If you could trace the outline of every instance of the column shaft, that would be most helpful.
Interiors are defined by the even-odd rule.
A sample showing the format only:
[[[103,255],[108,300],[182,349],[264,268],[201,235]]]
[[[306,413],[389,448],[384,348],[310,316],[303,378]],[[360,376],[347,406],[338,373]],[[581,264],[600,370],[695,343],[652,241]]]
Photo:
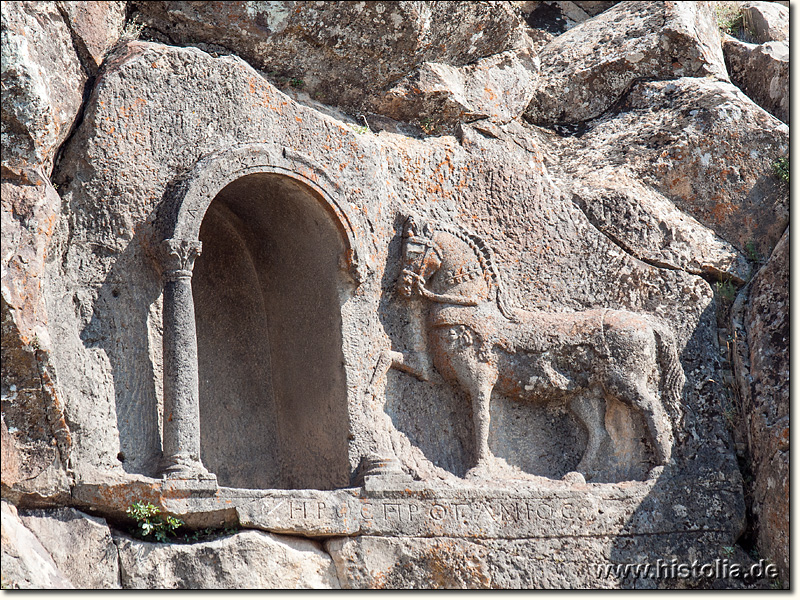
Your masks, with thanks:
[[[200,457],[200,429],[197,345],[194,306],[192,297],[191,278],[194,259],[200,254],[201,246],[199,241],[165,240],[162,245],[164,261],[163,320],[163,381],[164,385],[163,446],[163,458],[162,472],[170,478],[191,479],[212,477],[203,466]]]

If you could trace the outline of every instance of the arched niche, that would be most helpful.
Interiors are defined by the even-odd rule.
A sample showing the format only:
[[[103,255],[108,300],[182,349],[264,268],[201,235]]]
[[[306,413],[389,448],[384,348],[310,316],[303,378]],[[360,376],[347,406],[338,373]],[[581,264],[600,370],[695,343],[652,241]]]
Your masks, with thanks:
[[[346,486],[349,482],[347,393],[342,346],[341,308],[359,280],[359,265],[351,225],[337,203],[338,192],[324,174],[299,158],[259,146],[239,148],[203,160],[173,192],[174,219],[168,219],[163,245],[170,258],[165,260],[164,329],[165,475],[189,480],[215,473],[219,485],[250,488],[306,488],[329,489]]]

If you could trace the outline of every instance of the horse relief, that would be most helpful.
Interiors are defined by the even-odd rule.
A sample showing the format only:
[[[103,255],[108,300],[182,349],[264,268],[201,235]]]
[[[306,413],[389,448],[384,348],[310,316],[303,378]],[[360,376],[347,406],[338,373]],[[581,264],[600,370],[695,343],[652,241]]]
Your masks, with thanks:
[[[669,463],[674,442],[674,429],[682,422],[682,393],[684,378],[672,332],[663,322],[655,317],[621,310],[599,309],[570,313],[527,312],[509,307],[491,250],[478,236],[444,225],[432,226],[410,216],[403,227],[402,271],[396,288],[403,297],[419,297],[426,302],[425,321],[429,356],[383,350],[371,382],[372,390],[391,367],[401,369],[427,381],[431,376],[430,363],[446,381],[463,389],[471,397],[477,461],[467,477],[489,477],[491,455],[489,447],[490,401],[493,392],[525,402],[564,401],[588,433],[587,446],[576,469],[588,479],[597,473],[602,460],[602,445],[608,434],[605,428],[605,400],[615,398],[643,417],[656,466]]]

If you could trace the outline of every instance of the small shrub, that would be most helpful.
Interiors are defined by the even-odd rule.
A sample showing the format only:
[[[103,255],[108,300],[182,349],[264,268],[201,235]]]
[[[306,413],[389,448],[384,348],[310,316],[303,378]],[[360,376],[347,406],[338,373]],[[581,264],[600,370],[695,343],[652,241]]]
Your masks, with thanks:
[[[293,78],[289,80],[289,85],[294,88],[298,89],[302,89],[304,86],[304,81],[301,79],[297,78]]]
[[[776,177],[784,183],[789,184],[789,160],[788,156],[786,157],[782,157],[773,163],[773,170]]]
[[[731,303],[735,300],[736,294],[736,287],[730,280],[723,282],[716,282],[716,289],[717,293],[726,303]]]
[[[168,535],[174,536],[177,529],[183,525],[183,521],[169,515],[162,515],[160,509],[151,503],[144,503],[136,501],[126,511],[129,516],[136,521],[137,525],[134,534],[143,539],[154,539],[159,542],[166,543]]]
[[[762,263],[762,259],[757,249],[755,242],[751,240],[746,243],[744,247],[749,259],[753,262],[758,263]]]
[[[123,42],[128,41],[138,40],[141,36],[145,24],[132,21],[129,21],[121,31],[119,40]]]
[[[441,124],[437,121],[430,117],[428,117],[420,121],[420,126],[424,133],[428,135],[433,135],[437,134],[441,132]]]

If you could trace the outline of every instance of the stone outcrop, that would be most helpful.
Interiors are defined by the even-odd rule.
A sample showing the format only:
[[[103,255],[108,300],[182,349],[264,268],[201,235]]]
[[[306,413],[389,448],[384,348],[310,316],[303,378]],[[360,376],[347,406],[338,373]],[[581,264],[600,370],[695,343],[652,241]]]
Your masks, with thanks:
[[[16,507],[3,501],[2,509],[2,583],[4,588],[19,589],[71,589],[75,587],[58,568],[52,558],[36,536],[25,527],[18,515]]]
[[[526,118],[537,125],[567,124],[585,121],[599,116],[615,104],[635,81],[643,78],[666,79],[710,76],[720,80],[728,79],[720,46],[719,33],[714,24],[711,7],[707,3],[643,2],[623,2],[571,29],[540,50],[541,70],[536,91],[525,113]]]
[[[35,180],[35,175],[24,175],[28,170],[40,167],[46,175],[50,175],[56,151],[69,135],[82,103],[86,75],[74,50],[69,29],[54,2],[11,2],[2,13],[2,120],[3,150],[2,165],[4,178],[13,176]]]
[[[520,50],[511,50],[485,58],[465,67],[455,67],[441,63],[425,62],[410,75],[404,78],[388,91],[369,101],[372,110],[401,121],[419,122],[427,132],[442,132],[445,126],[464,121],[474,121],[489,118],[492,122],[505,123],[519,116],[528,104],[532,95],[538,71],[538,62],[528,48]]]
[[[120,568],[123,587],[131,589],[266,589],[328,589],[340,587],[332,559],[319,549],[319,545],[311,541],[253,531],[246,531],[212,541],[189,544],[153,544],[116,535],[115,540],[119,547]]]
[[[726,588],[776,585],[772,579],[647,577],[613,572],[613,565],[669,560],[753,562],[736,543],[755,526],[758,550],[788,578],[788,315],[788,188],[775,177],[774,162],[788,155],[789,128],[729,82],[711,7],[706,3],[641,2],[473,3],[18,2],[3,10],[2,465],[4,585],[40,588],[410,588]],[[772,257],[736,302],[744,347],[733,361],[747,412],[754,483],[746,494],[732,434],[719,340],[728,288],[750,281],[759,255]],[[149,502],[203,538],[230,526],[241,531],[191,544],[129,538],[131,503]],[[746,522],[748,497],[756,520]]]
[[[244,2],[212,2],[201,5],[167,1],[134,3],[140,14],[141,22],[163,34],[171,44],[206,44],[207,49],[236,53],[272,77],[279,76],[325,104],[363,108],[365,91],[376,92],[384,91],[425,62],[460,67],[523,45],[526,39],[522,24],[516,13],[503,3],[474,4],[469,2],[439,3],[385,2],[323,4],[283,2],[261,5]]]
[[[32,532],[47,551],[58,569],[74,587],[82,589],[113,589],[120,588],[118,556],[117,548],[112,539],[108,525],[104,519],[90,516],[71,508],[62,508],[53,510],[46,509],[23,511],[19,517],[28,530]]]
[[[785,123],[789,124],[789,42],[773,41],[758,45],[750,44],[726,35],[723,42],[726,64],[731,77],[731,81],[741,89],[760,106]]]
[[[127,2],[117,0],[105,2],[81,1],[63,1],[57,2],[58,7],[64,17],[72,35],[78,52],[88,72],[93,75],[102,63],[106,53],[114,46],[122,34],[125,22]]]
[[[788,154],[788,127],[764,111],[730,83],[702,78],[682,78],[669,81],[641,82],[634,85],[621,104],[613,111],[571,135],[553,137],[552,170],[569,178],[588,176],[596,160],[626,167],[638,177],[721,238],[743,252],[749,241],[755,243],[760,254],[770,254],[788,223],[788,197],[774,176],[773,163]]]
[[[71,436],[65,419],[64,403],[50,359],[53,350],[44,287],[48,251],[60,210],[60,199],[46,177],[37,171],[30,171],[29,176],[37,179],[26,184],[3,180],[2,187],[2,349],[2,432],[3,446],[2,483],[4,494],[33,494],[43,499],[69,495],[67,468],[71,445]]]
[[[773,41],[782,41],[789,42],[789,8],[777,2],[742,2],[740,8],[742,14],[744,25],[752,34],[757,42],[761,44]]]
[[[734,324],[739,326],[738,333],[744,336],[736,346],[738,354],[735,358],[737,383],[740,394],[754,481],[752,491],[753,511],[758,521],[757,547],[761,555],[775,561],[780,567],[783,581],[788,586],[790,569],[789,556],[789,401],[790,359],[788,350],[789,332],[789,229],[787,228],[768,260],[749,285],[747,305],[740,303],[739,313],[735,317]]]

